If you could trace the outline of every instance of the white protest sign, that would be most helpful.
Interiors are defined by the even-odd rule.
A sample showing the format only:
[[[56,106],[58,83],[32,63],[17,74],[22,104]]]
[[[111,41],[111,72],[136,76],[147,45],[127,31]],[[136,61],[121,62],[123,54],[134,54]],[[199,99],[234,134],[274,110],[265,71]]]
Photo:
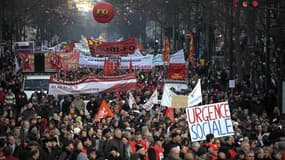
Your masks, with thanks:
[[[235,88],[235,80],[229,80],[229,88]]]

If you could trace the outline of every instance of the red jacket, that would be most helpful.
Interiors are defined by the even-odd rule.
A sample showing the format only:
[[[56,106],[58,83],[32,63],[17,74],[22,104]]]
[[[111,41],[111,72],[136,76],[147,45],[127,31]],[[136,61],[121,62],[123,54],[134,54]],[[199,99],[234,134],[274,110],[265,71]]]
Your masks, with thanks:
[[[130,141],[129,143],[131,146],[133,154],[134,153],[136,152],[136,146],[137,142],[135,141]],[[140,144],[143,146],[145,150],[149,149],[147,147],[147,142],[144,140],[142,140]]]
[[[162,160],[164,158],[163,155],[164,150],[163,147],[157,146],[153,146],[149,147],[148,155],[149,153],[149,158],[153,160]],[[153,159],[154,154],[153,156],[152,151],[154,151],[155,155],[155,159]]]
[[[134,153],[136,152],[136,146],[137,142],[135,141],[130,141],[129,143],[131,146],[133,154]],[[146,141],[144,140],[143,139],[140,143],[144,148],[146,152],[148,150],[148,146]],[[149,160],[147,153],[146,156],[145,160]]]
[[[5,92],[0,92],[0,104],[3,104],[5,99]]]

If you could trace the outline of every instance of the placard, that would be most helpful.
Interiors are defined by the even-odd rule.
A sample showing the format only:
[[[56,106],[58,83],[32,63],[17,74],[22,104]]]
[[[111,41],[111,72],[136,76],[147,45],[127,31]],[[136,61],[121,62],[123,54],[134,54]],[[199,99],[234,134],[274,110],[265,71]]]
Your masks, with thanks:
[[[191,137],[191,141],[193,142],[198,141],[205,140],[207,135],[211,133],[212,134],[217,138],[218,137],[222,137],[227,136],[234,135],[234,132],[228,102],[220,102],[222,103],[206,104],[208,105],[199,106],[188,108],[186,110],[187,120]]]

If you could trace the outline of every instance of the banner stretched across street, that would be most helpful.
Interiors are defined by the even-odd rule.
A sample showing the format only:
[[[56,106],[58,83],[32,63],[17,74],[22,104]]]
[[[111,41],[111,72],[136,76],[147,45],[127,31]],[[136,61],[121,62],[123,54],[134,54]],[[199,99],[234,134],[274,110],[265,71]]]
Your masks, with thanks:
[[[88,45],[90,49],[92,56],[103,55],[115,55],[119,56],[120,55],[124,55],[133,54],[136,49],[136,39],[134,38],[130,38],[125,40],[119,41],[107,42],[103,41],[88,39]]]
[[[152,62],[153,56],[151,55],[147,55],[149,56],[130,57],[122,57],[118,59],[120,64],[119,63],[118,69],[129,69],[130,63],[131,60],[132,62],[132,68],[135,69],[151,69],[152,67]],[[97,57],[85,56],[81,55],[79,59],[79,66],[82,67],[86,67],[103,69],[104,67],[104,62],[106,58],[107,57]]]
[[[79,94],[85,94],[103,92],[113,92],[134,90],[136,86],[136,82],[137,82],[135,74],[124,74],[126,75],[114,76],[101,76],[91,75],[87,76],[75,81],[66,81],[58,79],[52,78],[51,77],[49,88],[49,94],[54,95],[58,95]]]

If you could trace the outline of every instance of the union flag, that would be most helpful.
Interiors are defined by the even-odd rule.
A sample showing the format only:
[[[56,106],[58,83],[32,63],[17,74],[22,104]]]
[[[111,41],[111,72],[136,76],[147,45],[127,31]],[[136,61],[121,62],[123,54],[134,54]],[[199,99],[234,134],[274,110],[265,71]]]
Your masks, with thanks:
[[[100,106],[98,111],[93,120],[93,122],[101,121],[100,120],[100,119],[108,117],[112,117],[113,119],[114,115],[114,114],[110,108],[107,102],[103,99]]]
[[[169,40],[167,36],[165,36],[164,38],[163,47],[162,54],[163,58],[162,56],[163,59],[163,62],[169,62],[170,58],[170,49]]]

